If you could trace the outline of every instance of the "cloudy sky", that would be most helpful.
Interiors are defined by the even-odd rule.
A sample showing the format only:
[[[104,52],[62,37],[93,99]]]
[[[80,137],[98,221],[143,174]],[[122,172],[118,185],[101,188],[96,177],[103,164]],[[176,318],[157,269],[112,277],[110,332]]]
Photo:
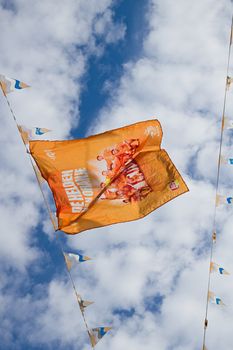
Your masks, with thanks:
[[[96,301],[86,311],[89,327],[112,326],[113,330],[96,346],[100,350],[152,350],[201,350],[207,287],[210,241],[212,232],[219,139],[232,8],[231,0],[82,0],[58,1],[0,0],[0,24],[1,40],[0,73],[22,80],[33,87],[8,96],[19,123],[29,127],[38,126],[53,129],[49,139],[78,138],[105,130],[156,117],[162,124],[164,135],[162,147],[166,149],[187,183],[190,191],[170,202],[142,220],[85,232],[71,238],[60,232],[60,240],[66,250],[84,253],[94,259],[72,270],[77,288],[84,299]],[[63,259],[33,174],[28,157],[18,135],[3,95],[0,99],[1,125],[0,171],[1,187],[0,218],[1,222],[0,245],[0,350],[39,349],[63,350],[90,349],[89,343]],[[227,306],[223,308],[211,304],[209,310],[209,325],[206,342],[208,350],[232,350],[233,336],[232,277],[212,276],[211,289],[222,298]],[[218,237],[213,259],[233,273],[232,246],[233,242],[231,210],[220,208],[217,214]],[[226,166],[221,171],[220,192],[225,195],[231,192],[233,169]],[[224,132],[224,153],[230,156],[233,132]],[[231,116],[233,109],[231,89],[228,93],[227,115]]]

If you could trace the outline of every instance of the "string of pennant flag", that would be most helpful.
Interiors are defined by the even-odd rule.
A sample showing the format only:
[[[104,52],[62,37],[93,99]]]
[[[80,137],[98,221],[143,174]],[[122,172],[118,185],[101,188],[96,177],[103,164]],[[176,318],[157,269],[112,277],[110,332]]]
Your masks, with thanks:
[[[95,346],[99,341],[111,328],[112,327],[99,327],[90,329],[87,324],[85,316],[85,310],[86,308],[94,303],[93,301],[89,301],[82,299],[81,295],[77,292],[73,279],[71,275],[71,272],[73,265],[79,264],[86,261],[91,260],[88,256],[84,256],[80,254],[68,253],[63,251],[63,253],[68,273],[69,273],[71,280],[75,293],[80,310],[88,333],[91,345],[94,349]]]
[[[51,131],[50,129],[45,128],[36,126],[38,127],[29,128],[23,125],[18,125],[16,117],[14,111],[8,98],[8,94],[15,91],[31,87],[23,82],[19,80],[7,77],[7,76],[0,74],[0,86],[7,103],[12,116],[15,122],[21,138],[28,154],[29,154],[31,163],[37,179],[38,184],[43,196],[54,230],[57,231],[57,220],[53,214],[49,204],[42,188],[43,179],[39,170],[36,164],[31,156],[29,151],[28,146],[29,141],[36,139],[42,135]],[[92,301],[84,300],[81,295],[77,290],[76,285],[72,276],[72,270],[75,265],[91,260],[88,256],[86,256],[76,253],[64,252],[63,248],[59,239],[56,234],[59,244],[60,248],[64,258],[66,268],[73,287],[77,302],[89,337],[91,347],[94,348],[97,344],[103,337],[112,327],[102,327],[90,328],[86,320],[85,311],[87,307],[94,303]]]
[[[210,263],[208,279],[207,298],[205,318],[204,323],[203,350],[207,350],[206,343],[206,331],[208,327],[208,308],[209,302],[219,306],[225,306],[223,300],[210,289],[211,285],[211,274],[216,273],[220,275],[229,275],[229,272],[222,266],[213,261],[213,249],[217,239],[216,228],[216,214],[218,206],[226,204],[228,205],[233,204],[233,197],[219,194],[219,184],[220,170],[222,165],[233,165],[233,159],[222,155],[222,147],[224,130],[233,129],[233,121],[225,116],[226,102],[226,97],[230,89],[233,79],[228,75],[232,41],[232,32],[233,28],[231,25],[231,34],[230,39],[228,61],[226,82],[224,103],[222,119],[221,137],[220,141],[219,158],[217,175],[216,194],[213,229],[211,241]],[[75,253],[64,252],[60,242],[59,242],[64,259],[67,271],[74,289],[77,301],[89,338],[92,348],[94,348],[99,341],[112,327],[104,327],[90,328],[87,323],[85,313],[86,308],[94,302],[83,299],[81,295],[77,290],[76,286],[72,277],[72,269],[74,265],[90,260],[89,257]],[[52,130],[39,127],[28,128],[25,126],[18,124],[14,112],[7,96],[11,92],[29,87],[30,86],[18,80],[7,77],[3,75],[0,75],[0,81],[1,89],[9,107],[9,108],[26,149],[29,154],[27,146],[30,140],[32,140]],[[49,204],[44,196],[41,184],[43,180],[38,169],[36,164],[30,156],[30,159],[38,181],[39,186],[44,198],[46,206],[49,212],[55,231],[57,230],[57,224],[50,208]]]
[[[224,129],[233,129],[233,121],[225,117],[225,101],[222,123],[222,127],[220,147],[219,158],[216,192],[216,198],[214,218],[214,226],[211,243],[211,250],[209,276],[208,285],[206,311],[204,325],[203,350],[207,350],[206,343],[205,345],[206,332],[208,325],[208,305],[211,303],[221,306],[225,305],[221,298],[211,291],[210,288],[211,273],[217,273],[221,275],[226,275],[230,274],[224,268],[213,261],[213,246],[216,242],[216,208],[221,204],[233,204],[233,197],[220,195],[218,192],[218,187],[220,170],[220,166],[224,164],[233,165],[233,158],[224,157],[221,153],[222,139]],[[90,260],[89,257],[75,253],[64,252],[60,242],[59,243],[65,261],[65,265],[74,290],[75,295],[89,338],[92,347],[93,349],[96,345],[111,328],[112,327],[104,327],[90,328],[86,320],[85,311],[93,302],[83,299],[80,293],[78,292],[72,276],[72,269],[74,265]],[[23,142],[29,155],[28,145],[29,141],[37,138],[46,133],[51,131],[50,129],[38,127],[28,128],[26,126],[18,124],[14,112],[7,96],[11,92],[29,87],[30,86],[18,80],[7,77],[3,75],[0,75],[0,83],[3,94],[6,99],[7,103]],[[51,210],[48,202],[45,196],[41,184],[44,181],[36,164],[30,156],[30,160],[36,175],[37,180],[47,208],[55,231],[57,231],[57,222]],[[226,93],[230,89],[233,79],[227,75],[226,84]]]
[[[213,222],[213,229],[211,238],[210,257],[210,261],[208,277],[207,298],[204,325],[203,341],[202,350],[207,350],[206,343],[206,334],[208,326],[208,309],[209,303],[214,304],[220,306],[225,306],[225,305],[221,297],[215,294],[211,289],[211,274],[216,273],[219,275],[229,275],[229,272],[222,266],[213,261],[214,249],[217,239],[217,224],[216,220],[217,214],[217,210],[220,205],[233,205],[233,197],[229,195],[223,195],[219,192],[219,188],[220,176],[222,167],[228,165],[233,166],[233,158],[224,155],[222,149],[224,138],[224,132],[233,129],[233,119],[226,117],[227,96],[230,91],[233,81],[233,77],[229,77],[229,70],[233,38],[233,18],[232,16],[230,35],[228,54],[227,70],[225,88],[221,126],[219,149],[218,165],[217,169],[216,190],[215,202]]]
[[[211,234],[210,261],[208,276],[208,281],[206,305],[204,324],[203,343],[202,350],[207,350],[206,343],[206,335],[208,327],[208,316],[209,304],[212,303],[218,306],[223,306],[225,305],[221,297],[211,290],[211,277],[213,273],[226,276],[230,273],[221,265],[217,264],[214,260],[214,249],[217,239],[216,219],[217,209],[220,205],[229,205],[233,204],[233,196],[220,194],[219,191],[219,181],[222,166],[228,165],[233,166],[233,158],[223,155],[222,149],[224,132],[233,128],[233,121],[225,116],[226,108],[227,94],[230,92],[233,81],[233,77],[229,77],[229,68],[231,53],[233,33],[233,19],[232,17],[229,47],[226,79],[222,118],[222,122],[220,138],[218,166],[217,169],[216,192],[215,204],[213,222],[213,229]],[[10,78],[4,75],[0,75],[0,86],[9,108],[11,114],[16,124],[16,126],[30,159],[40,189],[55,232],[58,230],[58,223],[52,211],[44,193],[42,186],[43,179],[37,165],[32,157],[28,147],[30,141],[37,138],[46,133],[52,130],[40,127],[27,128],[26,126],[18,124],[14,111],[8,98],[8,93],[30,87],[19,80]],[[56,235],[64,258],[66,269],[73,287],[75,295],[89,338],[91,347],[94,348],[99,341],[112,327],[104,327],[90,328],[86,320],[85,310],[94,302],[83,299],[81,295],[77,290],[76,285],[72,276],[72,270],[74,266],[90,260],[89,257],[76,253],[64,252],[62,245]],[[182,179],[175,179],[169,185],[170,194],[180,188],[181,194],[188,190],[182,183]],[[113,175],[112,178],[106,177],[106,182],[102,184],[103,188],[96,198],[100,197],[107,186],[115,180],[116,175]],[[115,192],[108,190],[107,194],[109,199],[125,194],[119,190]],[[139,146],[134,138],[128,146],[131,151]],[[133,179],[129,176],[130,180],[143,182],[143,174],[140,173],[140,179]],[[129,166],[128,172],[135,172],[136,164],[131,164],[132,170]],[[144,191],[140,194],[146,196],[150,188],[144,186]],[[103,155],[98,155],[97,159],[98,163],[102,161]],[[124,191],[130,190],[132,186],[126,185],[129,187],[124,186]],[[108,151],[112,154],[107,157],[112,157],[117,150]],[[63,179],[69,179],[70,175],[66,172]],[[136,200],[136,196],[134,193],[128,198]],[[126,156],[125,164],[127,165],[131,161]],[[117,175],[122,174],[121,168],[119,166]],[[104,175],[109,171],[103,171]],[[124,202],[127,203],[127,201],[124,196]],[[50,154],[51,159],[54,154]],[[62,220],[59,223],[61,226]]]
[[[50,218],[55,232],[61,230],[68,234],[76,234],[83,231],[116,223],[135,220],[145,216],[166,203],[188,191],[187,185],[164,149],[160,149],[163,135],[161,124],[155,119],[140,122],[79,140],[49,141],[32,140],[51,130],[36,126],[30,129],[18,124],[14,111],[8,98],[8,94],[14,91],[30,87],[21,81],[1,75],[0,80],[2,91],[26,150],[30,157],[30,161],[32,166]],[[57,234],[57,239],[64,257],[66,266],[90,341],[92,348],[111,328],[105,327],[90,328],[86,322],[85,309],[92,303],[83,299],[77,289],[72,276],[72,266],[74,262],[83,262],[89,259],[85,257],[64,251]],[[42,176],[46,180],[53,194],[56,207],[56,218],[52,211],[43,189],[43,183]],[[80,157],[77,162],[77,151]]]

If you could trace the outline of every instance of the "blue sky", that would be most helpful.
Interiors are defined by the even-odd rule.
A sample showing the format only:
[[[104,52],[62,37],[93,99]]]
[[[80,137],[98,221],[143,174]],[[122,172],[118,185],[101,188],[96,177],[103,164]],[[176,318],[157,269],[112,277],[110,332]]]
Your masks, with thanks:
[[[163,145],[188,184],[190,192],[170,202],[142,220],[94,230],[71,237],[59,232],[59,238],[66,251],[82,252],[93,258],[71,271],[78,290],[84,299],[96,302],[85,311],[90,327],[113,326],[113,330],[97,345],[98,349],[152,350],[155,345],[161,350],[195,350],[201,348],[208,272],[209,249],[208,244],[212,226],[220,120],[222,109],[228,41],[232,7],[231,1],[201,0],[195,2],[164,0],[128,1],[99,0],[98,2],[83,0],[37,2],[32,6],[28,0],[13,0],[9,2],[0,0],[1,55],[0,59],[1,73],[24,81],[33,87],[8,95],[19,123],[29,127],[38,126],[52,129],[51,134],[41,137],[55,139],[79,138],[94,133],[155,117],[160,120],[164,131]],[[91,349],[62,256],[27,157],[25,153],[3,97],[0,104],[2,127],[0,157],[1,198],[0,213],[2,228],[0,235],[0,299],[1,335],[0,350],[35,349]],[[223,297],[228,307],[223,310],[210,306],[207,349],[232,349],[232,327],[231,276],[223,279],[213,276],[211,288]],[[228,270],[233,271],[231,230],[232,220],[229,212],[220,208],[218,214],[219,239],[213,257]],[[221,180],[221,192],[229,193],[232,175],[230,169],[223,168]],[[229,146],[231,133],[225,133],[223,152],[231,154]],[[227,114],[231,115],[233,111],[230,97],[227,104]]]
[[[80,98],[80,104],[79,108],[80,120],[77,128],[71,130],[70,138],[80,138],[85,137],[88,133],[91,123],[97,119],[98,114],[108,100],[109,92],[104,90],[105,83],[109,81],[116,85],[123,71],[123,64],[132,59],[136,59],[142,47],[143,34],[147,29],[146,21],[141,15],[146,7],[146,2],[142,3],[138,2],[133,6],[132,0],[126,3],[122,1],[113,6],[114,14],[114,20],[124,24],[126,30],[124,39],[117,43],[113,43],[107,46],[100,57],[91,56],[87,63],[87,70],[82,80],[83,88]],[[35,276],[35,272],[33,266],[29,272],[32,279],[37,283],[46,283],[62,269],[64,274],[66,273],[63,256],[61,255],[60,248],[56,241],[52,241],[48,239],[47,235],[43,234],[43,229],[40,224],[35,230],[36,245],[46,250],[46,258],[42,264],[42,268],[39,273]],[[65,235],[60,231],[61,240],[65,247]],[[47,216],[46,210],[42,211],[41,216]],[[101,39],[97,38],[98,41],[101,46]],[[136,28],[140,28],[139,34]]]
[[[88,68],[83,80],[84,89],[81,96],[80,113],[81,120],[78,128],[72,131],[73,138],[84,137],[87,133],[92,120],[96,120],[100,111],[108,101],[108,98],[111,90],[106,87],[106,83],[113,85],[116,90],[119,82],[119,79],[123,72],[123,65],[130,60],[136,60],[141,53],[143,42],[143,36],[148,29],[146,19],[142,13],[146,14],[146,8],[149,6],[147,1],[120,1],[115,4],[113,8],[114,12],[114,20],[125,25],[125,32],[124,39],[116,43],[111,44],[106,47],[103,54],[99,57],[91,56],[88,62]],[[101,45],[101,39],[97,39],[100,45]]]

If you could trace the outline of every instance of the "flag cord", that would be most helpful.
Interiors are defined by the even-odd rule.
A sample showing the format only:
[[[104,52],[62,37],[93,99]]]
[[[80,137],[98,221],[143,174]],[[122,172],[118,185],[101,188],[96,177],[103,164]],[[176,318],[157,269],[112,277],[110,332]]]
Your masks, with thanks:
[[[56,234],[56,238],[61,251],[65,262],[66,270],[72,285],[74,292],[77,299],[80,294],[78,292],[76,287],[72,276],[71,273],[68,268],[65,259],[65,254],[62,245],[60,241],[57,232]],[[84,312],[80,306],[79,302],[78,301],[79,308],[82,315],[83,320],[89,337],[90,339],[90,332],[86,319]]]
[[[225,89],[223,104],[223,108],[221,124],[221,130],[219,148],[218,165],[217,169],[216,186],[215,201],[213,221],[213,228],[211,240],[210,256],[210,260],[208,278],[207,295],[205,315],[204,326],[203,341],[203,345],[202,350],[206,350],[206,332],[208,325],[208,313],[209,297],[211,277],[211,265],[213,254],[213,247],[214,243],[216,240],[216,220],[218,201],[218,195],[219,183],[220,173],[221,159],[222,147],[224,127],[224,121],[225,117],[226,105],[228,85],[228,81],[229,69],[231,54],[232,37],[233,25],[233,17],[232,15],[231,26],[229,45],[227,63]]]
[[[30,154],[30,161],[34,171],[37,181],[39,187],[43,198],[45,203],[45,205],[49,215],[51,221],[55,232],[57,231],[57,225],[55,221],[54,216],[49,204],[48,200],[47,200],[43,190],[41,184],[37,171],[34,165]]]
[[[30,162],[34,171],[37,181],[39,187],[47,210],[54,229],[55,231],[57,230],[57,226],[54,218],[53,215],[52,211],[46,198],[43,191],[40,180],[38,176],[37,171],[33,162],[29,151],[24,140],[20,131],[20,128],[17,122],[15,114],[12,108],[8,98],[4,91],[1,81],[0,80],[0,84],[2,92],[5,98],[10,111],[16,126],[21,139],[23,143],[27,154],[29,154],[29,156]]]
[[[64,252],[61,244],[57,234],[57,225],[55,221],[54,216],[51,209],[47,199],[42,188],[41,184],[35,165],[33,164],[33,160],[20,131],[20,128],[17,122],[17,120],[15,114],[7,96],[4,91],[1,80],[0,81],[0,85],[3,95],[5,98],[11,114],[16,126],[19,133],[21,139],[23,143],[27,154],[29,154],[29,158],[37,180],[37,183],[40,189],[46,208],[49,214],[50,219],[54,229],[59,246],[63,256],[64,258]],[[91,336],[90,332],[85,316],[84,311],[83,311],[78,303],[87,332],[90,339],[90,342],[93,349],[95,347],[94,346],[91,341]],[[65,262],[66,269],[68,274],[74,291],[77,299],[78,294],[74,281],[70,272],[67,267],[66,263]]]

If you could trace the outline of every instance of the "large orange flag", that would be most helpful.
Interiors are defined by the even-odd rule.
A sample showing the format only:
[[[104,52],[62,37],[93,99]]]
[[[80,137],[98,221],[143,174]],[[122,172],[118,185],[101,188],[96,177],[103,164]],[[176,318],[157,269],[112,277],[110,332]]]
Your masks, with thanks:
[[[56,205],[59,229],[70,234],[75,234],[85,230],[117,223],[139,219],[165,203],[189,190],[188,189],[181,176],[173,164],[165,150],[161,150],[162,130],[160,124],[157,120],[149,120],[78,140],[62,141],[30,141],[30,151],[40,170],[42,175],[49,185],[52,191]]]

